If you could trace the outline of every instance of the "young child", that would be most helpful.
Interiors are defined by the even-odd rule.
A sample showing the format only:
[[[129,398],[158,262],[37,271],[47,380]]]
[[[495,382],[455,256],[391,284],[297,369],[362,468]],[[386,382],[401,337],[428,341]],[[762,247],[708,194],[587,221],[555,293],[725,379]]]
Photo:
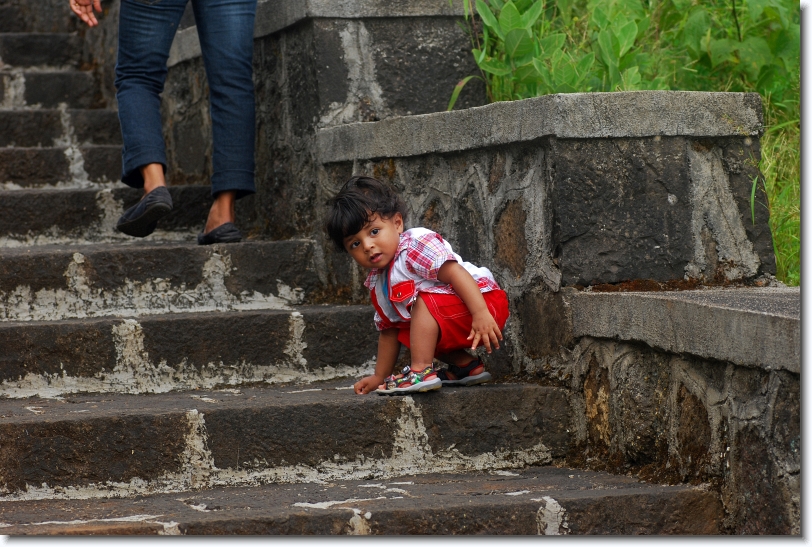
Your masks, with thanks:
[[[375,326],[380,331],[375,372],[354,384],[356,394],[376,393],[387,395],[429,391],[445,385],[475,385],[492,379],[480,361],[464,350],[483,344],[489,354],[503,339],[502,330],[509,316],[507,295],[500,288],[489,270],[463,261],[439,234],[424,228],[414,228],[404,231],[406,205],[393,189],[371,177],[355,176],[348,180],[331,203],[326,229],[336,246],[369,271],[365,284],[370,291],[375,311]],[[411,349],[411,365],[395,376],[393,372],[402,343]],[[434,357],[450,366],[445,370],[436,370],[433,366]]]

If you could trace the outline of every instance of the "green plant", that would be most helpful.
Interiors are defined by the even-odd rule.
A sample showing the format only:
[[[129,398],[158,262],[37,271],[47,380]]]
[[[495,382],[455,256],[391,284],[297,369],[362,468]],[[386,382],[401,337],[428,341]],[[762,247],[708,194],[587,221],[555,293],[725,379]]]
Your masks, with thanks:
[[[472,53],[480,72],[457,83],[448,106],[452,109],[462,88],[473,78],[484,80],[490,101],[513,100],[553,93],[655,89],[758,92],[763,98],[766,131],[762,140],[761,170],[765,177],[780,280],[790,284],[800,283],[800,228],[798,196],[800,192],[800,6],[793,0],[465,0],[465,27],[471,36]]]

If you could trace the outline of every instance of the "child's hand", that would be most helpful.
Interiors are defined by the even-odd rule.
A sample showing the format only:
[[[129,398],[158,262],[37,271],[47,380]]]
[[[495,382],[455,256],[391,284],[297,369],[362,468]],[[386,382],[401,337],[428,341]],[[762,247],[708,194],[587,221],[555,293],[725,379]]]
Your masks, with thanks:
[[[384,379],[375,375],[371,375],[366,377],[359,381],[354,384],[354,392],[357,394],[367,394],[376,390],[383,383]]]
[[[475,349],[481,340],[484,345],[488,354],[492,352],[492,344],[495,349],[500,349],[499,341],[503,340],[503,336],[496,322],[488,310],[472,315],[472,329],[467,339],[472,341],[471,349]]]

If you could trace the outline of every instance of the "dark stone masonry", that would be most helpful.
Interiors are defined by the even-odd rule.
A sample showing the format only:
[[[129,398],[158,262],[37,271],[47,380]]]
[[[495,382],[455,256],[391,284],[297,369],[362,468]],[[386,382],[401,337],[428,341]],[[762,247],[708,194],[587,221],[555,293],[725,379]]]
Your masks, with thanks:
[[[115,232],[115,219],[141,195],[119,183],[121,145],[113,86],[118,0],[106,1],[100,26],[83,29],[62,0],[38,4],[0,0],[0,461],[0,523],[8,534],[674,534],[800,534],[800,290],[777,283],[765,194],[759,184],[750,212],[764,124],[758,94],[653,91],[561,94],[489,105],[481,81],[469,81],[452,112],[444,112],[455,83],[476,71],[459,1],[283,0],[258,3],[254,48],[257,123],[256,194],[237,203],[242,244],[196,246],[210,202],[211,148],[208,91],[192,10],[187,10],[172,48],[162,110],[174,209],[151,237],[137,243]],[[511,301],[503,349],[483,357],[494,383],[402,397],[354,396],[350,384],[372,369],[377,339],[362,272],[322,231],[326,204],[350,175],[366,173],[396,186],[408,205],[407,228],[421,225],[440,232],[466,260],[490,268]]]

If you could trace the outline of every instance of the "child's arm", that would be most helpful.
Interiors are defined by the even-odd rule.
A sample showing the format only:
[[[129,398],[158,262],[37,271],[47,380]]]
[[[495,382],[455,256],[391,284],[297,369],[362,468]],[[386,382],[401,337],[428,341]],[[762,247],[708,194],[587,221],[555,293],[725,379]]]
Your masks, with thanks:
[[[383,382],[386,377],[392,374],[400,349],[400,342],[398,342],[398,329],[393,328],[380,331],[375,370],[374,374],[366,377],[354,384],[354,390],[356,394],[366,394],[376,390]]]
[[[499,341],[504,339],[496,322],[490,313],[484,299],[476,282],[468,271],[463,268],[458,262],[448,260],[440,268],[437,276],[440,281],[450,284],[454,290],[467,306],[472,316],[472,330],[468,337],[472,342],[471,348],[475,349],[481,339],[488,353],[492,352],[491,345],[499,349]]]

